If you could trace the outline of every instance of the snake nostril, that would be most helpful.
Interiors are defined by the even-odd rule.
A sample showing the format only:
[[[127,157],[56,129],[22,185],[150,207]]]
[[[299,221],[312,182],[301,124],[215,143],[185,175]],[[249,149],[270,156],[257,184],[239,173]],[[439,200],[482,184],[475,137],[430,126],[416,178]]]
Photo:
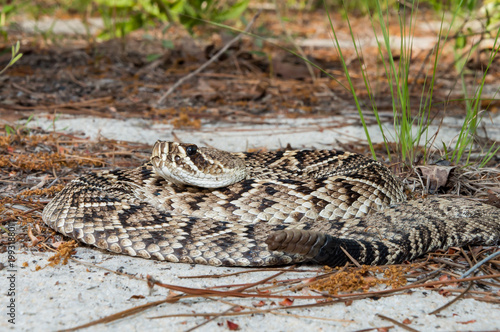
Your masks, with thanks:
[[[177,155],[176,155],[174,159],[175,161],[175,162],[179,163],[181,159],[181,157]]]

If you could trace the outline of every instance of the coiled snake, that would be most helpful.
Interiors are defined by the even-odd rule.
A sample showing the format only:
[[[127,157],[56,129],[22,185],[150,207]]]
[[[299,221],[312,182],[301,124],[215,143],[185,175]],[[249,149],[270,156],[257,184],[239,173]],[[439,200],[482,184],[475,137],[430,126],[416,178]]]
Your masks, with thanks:
[[[117,253],[168,261],[231,266],[266,266],[308,261],[334,266],[344,264],[350,259],[345,252],[361,264],[379,265],[404,262],[435,250],[471,244],[496,245],[500,237],[500,208],[461,198],[431,198],[407,201],[402,184],[382,164],[358,154],[332,150],[303,150],[245,153],[231,153],[189,144],[157,141],[154,147],[150,161],[135,169],[106,171],[85,175],[69,183],[43,210],[43,219],[51,228],[78,241]]]

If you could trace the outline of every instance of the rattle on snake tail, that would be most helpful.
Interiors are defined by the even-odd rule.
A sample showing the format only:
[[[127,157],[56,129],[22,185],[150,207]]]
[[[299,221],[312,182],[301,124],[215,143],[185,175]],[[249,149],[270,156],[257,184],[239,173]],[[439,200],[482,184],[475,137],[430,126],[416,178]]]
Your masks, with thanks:
[[[344,251],[361,264],[377,265],[399,263],[438,249],[471,244],[496,245],[500,237],[500,209],[475,201],[459,198],[431,198],[407,201],[403,186],[385,166],[362,155],[334,150],[302,150],[244,153],[234,153],[188,144],[158,141],[154,146],[150,161],[135,169],[104,171],[85,175],[69,183],[44,209],[42,219],[53,229],[76,240],[113,252],[167,261],[232,266],[269,266],[309,261],[332,266],[342,265],[350,260]]]

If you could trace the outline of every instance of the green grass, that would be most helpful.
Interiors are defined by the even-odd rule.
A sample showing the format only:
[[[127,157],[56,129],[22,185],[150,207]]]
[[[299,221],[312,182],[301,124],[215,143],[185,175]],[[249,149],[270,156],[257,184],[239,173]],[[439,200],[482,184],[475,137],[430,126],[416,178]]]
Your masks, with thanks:
[[[347,80],[347,86],[343,85],[327,72],[295,51],[278,46],[302,59],[334,80],[351,93],[359,114],[372,155],[376,159],[375,152],[365,119],[367,109],[375,116],[390,159],[401,161],[410,166],[422,157],[424,164],[429,158],[429,152],[434,134],[427,129],[431,123],[431,108],[437,106],[432,102],[443,45],[449,41],[450,36],[454,36],[458,79],[464,95],[462,102],[466,116],[460,132],[452,145],[448,146],[442,143],[444,157],[456,164],[469,162],[474,143],[473,138],[482,120],[481,102],[486,75],[498,51],[499,29],[494,25],[500,21],[498,1],[491,1],[485,10],[485,31],[493,35],[495,42],[494,51],[490,53],[487,65],[477,86],[471,91],[467,89],[465,64],[468,58],[461,55],[459,51],[467,45],[468,32],[461,27],[455,32],[454,22],[458,19],[466,23],[466,16],[477,12],[477,4],[475,0],[451,2],[448,8],[443,8],[443,2],[436,0],[421,0],[408,7],[394,0],[379,1],[367,0],[357,0],[349,2],[333,1],[323,5],[329,20],[334,42]],[[35,17],[54,12],[58,6],[64,11],[80,13],[84,18],[99,12],[104,20],[106,28],[101,34],[101,38],[117,38],[126,36],[130,31],[167,21],[183,23],[187,30],[198,24],[208,24],[237,32],[242,31],[222,24],[224,20],[239,17],[248,5],[248,0],[237,1],[229,5],[213,1],[184,0],[167,3],[161,0],[142,0],[138,1],[124,0],[82,0],[76,1],[62,0],[58,2],[37,2],[35,6],[25,6],[29,2],[19,1],[16,6],[4,6],[0,12],[0,28],[7,25],[10,17],[22,8],[29,9]],[[356,42],[356,36],[350,24],[349,15],[358,10],[368,13],[375,36],[380,33],[383,38],[377,40],[379,58],[393,106],[394,135],[388,133],[378,114],[377,95],[362,62],[363,54]],[[448,28],[444,29],[444,14],[441,20],[441,27],[436,40],[436,46],[424,65],[432,68],[432,74],[425,77],[419,100],[416,104],[410,94],[410,79],[414,74],[411,48],[419,6],[424,4],[438,11],[444,9],[453,13]],[[367,98],[361,99],[357,91],[328,11],[343,9],[360,67]],[[388,18],[397,11],[401,40],[399,47],[399,61],[394,60],[388,28]],[[479,165],[484,165],[499,149],[493,145],[485,148],[484,157]],[[12,48],[12,60],[0,74],[21,57],[18,45]],[[258,40],[267,40],[250,32],[246,34]],[[396,151],[392,150],[389,145],[390,140],[396,143]],[[168,40],[164,40],[165,47],[172,47]],[[153,53],[148,60],[152,60],[159,55]],[[306,7],[306,2],[301,2],[301,8]]]
[[[439,106],[433,103],[433,97],[443,45],[447,43],[458,16],[463,14],[464,6],[462,2],[456,5],[447,29],[443,32],[444,20],[444,13],[442,14],[440,31],[436,39],[436,45],[428,59],[432,72],[430,76],[426,75],[418,104],[414,105],[410,97],[410,77],[416,73],[411,71],[412,67],[412,43],[418,11],[418,1],[408,12],[406,7],[398,11],[398,15],[401,38],[401,44],[397,45],[400,51],[399,62],[394,61],[388,28],[388,22],[390,3],[382,4],[376,0],[376,12],[370,15],[371,24],[376,37],[379,28],[382,34],[383,40],[377,40],[379,57],[382,63],[392,101],[394,120],[393,126],[395,135],[389,135],[379,116],[374,92],[366,70],[361,62],[363,58],[361,49],[357,46],[355,34],[351,27],[348,14],[345,15],[356,54],[360,64],[361,72],[371,110],[375,117],[386,146],[386,150],[390,160],[396,159],[411,167],[418,160],[422,158],[425,164],[428,160],[431,146],[435,133],[427,130],[432,123],[431,108]],[[481,120],[479,109],[482,100],[481,93],[484,87],[486,75],[491,64],[498,51],[498,45],[496,50],[490,54],[488,66],[483,73],[482,79],[473,96],[469,97],[466,92],[462,66],[461,74],[462,84],[464,88],[464,109],[467,115],[463,123],[460,133],[452,150],[443,145],[444,157],[455,164],[461,163],[466,150],[470,156],[474,136]],[[377,159],[364,116],[366,111],[365,101],[360,99],[357,93],[347,65],[334,27],[326,5],[325,5],[335,46],[341,62],[348,85],[345,86],[322,68],[290,49],[274,44],[276,46],[300,58],[312,66],[318,69],[352,94],[373,158]],[[478,166],[483,166],[492,158],[499,149],[493,145],[488,148]],[[207,22],[222,28],[238,32],[242,31],[223,24]],[[390,141],[396,143],[395,159],[391,152]],[[251,33],[245,33],[253,38],[265,40],[266,39]],[[499,34],[497,29],[495,45]],[[464,164],[470,163],[468,157]],[[408,14],[409,18],[408,24],[406,20]]]
[[[401,37],[399,62],[394,60],[388,27],[389,9],[391,5],[387,2],[383,4],[376,0],[376,12],[370,15],[372,26],[377,42],[379,55],[384,71],[392,101],[394,122],[393,126],[395,134],[391,139],[396,143],[398,160],[411,167],[421,156],[425,164],[428,158],[428,154],[434,133],[429,133],[428,128],[431,123],[430,111],[433,104],[433,95],[442,48],[447,41],[458,15],[464,10],[462,2],[458,5],[453,13],[448,29],[443,33],[444,13],[441,20],[441,26],[432,56],[427,58],[432,68],[432,75],[425,78],[425,83],[422,88],[420,101],[418,105],[413,105],[410,94],[410,86],[412,43],[418,11],[418,2],[413,4],[411,8],[404,7],[398,11],[399,27]],[[464,105],[466,116],[452,152],[444,145],[446,158],[456,164],[463,162],[463,157],[468,154],[464,164],[468,164],[473,145],[474,136],[481,120],[480,109],[482,92],[484,87],[486,75],[498,51],[498,37],[500,32],[496,33],[494,51],[490,53],[488,67],[484,70],[481,81],[472,96],[468,96],[462,69],[461,78],[464,95]],[[355,90],[330,17],[328,14],[334,41],[336,45],[351,92],[364,128],[366,137],[375,159],[375,154],[367,127],[364,120],[364,110]],[[363,80],[370,104],[385,142],[388,155],[391,160],[391,153],[388,143],[388,136],[383,124],[380,120],[373,90],[364,66],[360,63]],[[349,16],[345,15],[356,54],[359,60],[363,58],[362,53],[356,44],[356,36],[351,28]],[[494,146],[489,147],[483,159],[479,164],[483,167],[499,149]],[[383,41],[378,40],[377,34],[380,29]]]
[[[23,55],[24,54],[20,53],[19,54],[20,46],[19,40],[16,44],[11,47],[11,59],[7,65],[2,69],[0,71],[0,75],[2,75],[6,70],[17,62]]]

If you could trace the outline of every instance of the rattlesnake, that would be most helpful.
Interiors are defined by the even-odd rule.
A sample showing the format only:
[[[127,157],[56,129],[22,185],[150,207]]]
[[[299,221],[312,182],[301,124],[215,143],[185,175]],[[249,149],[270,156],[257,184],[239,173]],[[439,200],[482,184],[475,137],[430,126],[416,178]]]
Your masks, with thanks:
[[[309,261],[336,266],[353,259],[362,264],[376,265],[398,263],[415,258],[431,251],[470,244],[497,245],[500,237],[500,209],[475,201],[459,198],[431,198],[407,201],[403,186],[385,166],[362,155],[334,150],[299,150],[245,153],[231,153],[189,144],[157,141],[150,161],[135,169],[104,171],[85,175],[69,183],[43,210],[43,220],[53,229],[79,241],[118,253],[168,261],[231,266],[267,266]]]

